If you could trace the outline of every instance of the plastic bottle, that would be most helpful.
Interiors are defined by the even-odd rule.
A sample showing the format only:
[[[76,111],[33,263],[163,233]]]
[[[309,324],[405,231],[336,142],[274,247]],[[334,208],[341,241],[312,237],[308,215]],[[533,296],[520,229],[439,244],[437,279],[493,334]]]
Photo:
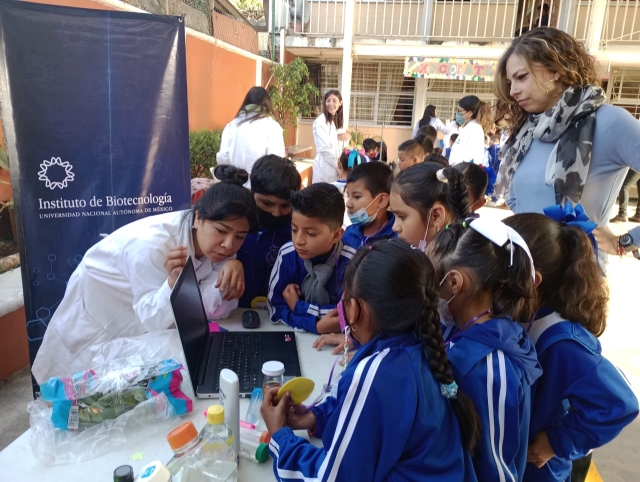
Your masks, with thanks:
[[[207,422],[201,430],[199,435],[205,440],[213,434],[222,439],[226,444],[235,449],[234,444],[234,437],[232,431],[225,423],[224,418],[225,416],[224,407],[217,405],[211,405],[207,410]]]
[[[132,467],[128,465],[118,466],[114,471],[113,478],[113,482],[134,482],[134,475]]]
[[[240,456],[245,459],[247,459],[257,463],[262,463],[266,462],[269,458],[269,451],[267,443],[256,443],[249,441],[245,440],[241,440],[240,452]]]
[[[172,478],[170,473],[166,467],[159,461],[155,461],[142,468],[139,476],[136,482],[171,482]]]
[[[167,440],[175,454],[166,466],[173,478],[173,482],[203,482],[216,481],[237,482],[237,473],[236,452],[221,439],[214,434],[205,440],[200,436],[192,422],[185,422],[167,435]]]
[[[220,371],[219,388],[219,398],[220,402],[224,408],[224,419],[225,423],[231,430],[234,436],[235,454],[238,455],[240,450],[240,441],[239,430],[240,426],[239,407],[239,379],[236,373],[228,369],[223,369]]]
[[[260,416],[260,408],[262,401],[263,397],[262,388],[255,388],[251,394],[250,403],[245,416],[245,421],[251,424],[257,424],[259,420]]]
[[[264,443],[268,444],[270,442],[271,436],[268,431],[261,431],[256,429],[252,429],[240,427],[241,445],[244,441],[248,441],[257,444]]]
[[[263,381],[263,391],[282,386],[284,382],[284,376],[285,368],[283,363],[278,361],[269,361],[264,363],[262,368],[262,372],[264,376]]]

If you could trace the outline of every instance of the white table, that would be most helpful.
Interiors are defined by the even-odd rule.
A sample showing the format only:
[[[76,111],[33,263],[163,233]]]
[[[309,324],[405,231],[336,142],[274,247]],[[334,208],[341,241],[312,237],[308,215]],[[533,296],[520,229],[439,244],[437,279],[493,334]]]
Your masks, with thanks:
[[[28,430],[4,450],[0,454],[0,470],[2,480],[19,480],[32,482],[105,481],[113,480],[113,470],[119,465],[131,465],[137,477],[141,468],[153,460],[160,460],[166,463],[173,455],[163,433],[140,443],[123,445],[120,450],[74,465],[44,465],[34,458],[29,441],[32,432]],[[306,333],[296,333],[296,337],[302,374],[316,382],[316,388],[309,399],[313,399],[319,394],[323,384],[327,382],[334,358],[329,347],[319,352],[311,346],[317,335]],[[272,459],[262,465],[240,458],[238,480],[243,482],[275,481]],[[204,410],[218,400],[195,400],[192,414],[175,419],[172,427],[176,427],[185,421],[191,420],[199,431],[205,423]],[[242,308],[233,312],[228,320],[220,321],[221,326],[232,331],[246,331],[241,323]],[[272,331],[287,331],[291,329],[283,325],[273,325],[268,319],[266,312],[260,311],[262,323],[259,330]],[[240,401],[240,415],[242,419],[248,407],[249,399],[245,398]],[[145,455],[143,461],[132,461],[132,454],[143,451]],[[313,444],[320,445],[322,441],[315,439]],[[301,436],[306,436],[306,432],[297,432]]]

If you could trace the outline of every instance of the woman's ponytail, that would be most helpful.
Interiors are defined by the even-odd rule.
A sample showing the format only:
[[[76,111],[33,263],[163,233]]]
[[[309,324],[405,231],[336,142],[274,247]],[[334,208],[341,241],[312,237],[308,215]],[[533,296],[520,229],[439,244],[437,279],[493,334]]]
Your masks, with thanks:
[[[437,382],[442,385],[449,386],[455,382],[450,362],[449,362],[441,330],[440,320],[436,304],[433,300],[437,300],[437,294],[427,287],[422,316],[416,329],[417,334],[421,339],[426,352],[432,374]],[[449,400],[452,408],[459,422],[463,444],[468,450],[472,452],[480,436],[481,429],[480,422],[472,400],[458,387],[456,392]]]
[[[485,134],[490,131],[495,129],[495,125],[492,114],[492,108],[488,103],[481,101],[479,105],[478,109],[475,115],[476,122],[482,127]]]

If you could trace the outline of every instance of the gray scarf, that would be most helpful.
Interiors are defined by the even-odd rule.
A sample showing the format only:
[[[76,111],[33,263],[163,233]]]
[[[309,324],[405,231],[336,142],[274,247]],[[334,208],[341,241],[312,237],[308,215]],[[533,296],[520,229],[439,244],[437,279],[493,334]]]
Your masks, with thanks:
[[[301,285],[301,290],[305,301],[316,304],[319,306],[331,304],[331,302],[329,294],[325,286],[333,273],[339,256],[342,251],[343,244],[340,240],[335,246],[334,250],[329,256],[328,260],[323,264],[313,264],[310,259],[305,259],[304,263],[307,273]]]
[[[595,111],[604,103],[605,97],[604,91],[599,87],[591,85],[568,87],[558,102],[553,108],[541,114],[530,114],[518,132],[507,141],[500,154],[502,161],[496,181],[496,192],[503,195],[510,189],[514,174],[529,149],[533,139],[556,143],[548,161],[545,179],[548,185],[553,184],[557,204],[564,204],[568,199],[574,203],[580,202],[590,165],[595,124]]]

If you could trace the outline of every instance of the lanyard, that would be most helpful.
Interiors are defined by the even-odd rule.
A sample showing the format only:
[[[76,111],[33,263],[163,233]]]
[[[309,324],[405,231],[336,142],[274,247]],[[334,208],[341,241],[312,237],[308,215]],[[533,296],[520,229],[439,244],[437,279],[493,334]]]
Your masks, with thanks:
[[[465,330],[479,319],[491,313],[493,309],[488,309],[488,310],[474,317],[468,322],[454,335],[452,337],[445,345],[446,349],[450,348],[454,342],[455,342],[460,338],[462,334]]]

